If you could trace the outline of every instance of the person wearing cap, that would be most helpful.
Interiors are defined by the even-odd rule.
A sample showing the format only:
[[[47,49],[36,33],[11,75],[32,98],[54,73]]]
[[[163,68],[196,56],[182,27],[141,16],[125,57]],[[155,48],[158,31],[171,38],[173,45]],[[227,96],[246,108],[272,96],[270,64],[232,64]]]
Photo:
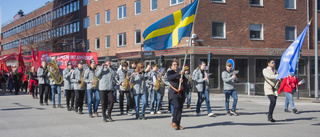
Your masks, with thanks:
[[[98,87],[98,81],[94,81],[97,79],[95,79],[96,67],[96,63],[94,59],[91,59],[90,62],[90,68],[86,70],[84,74],[84,78],[83,78],[87,85],[87,100],[89,115],[90,118],[94,118],[93,117],[92,115],[94,113],[97,117],[98,116],[98,112],[97,112],[100,100],[100,97]],[[93,85],[96,83],[96,86]],[[92,109],[93,108],[93,112],[92,114],[92,110]],[[93,106],[92,108],[92,104],[93,104]],[[94,94],[94,99],[93,97]]]
[[[61,104],[61,84],[54,83],[56,82],[53,80],[51,72],[49,70],[48,75],[47,73],[50,82],[50,86],[52,94],[51,95],[52,100],[53,104],[53,108],[56,108],[55,99],[55,93],[59,94],[58,95],[58,106],[59,108],[63,108],[63,106]],[[60,69],[55,72],[57,73],[61,73]],[[53,68],[52,67],[48,68],[48,69],[52,70]]]
[[[113,120],[111,117],[111,113],[113,108],[114,102],[114,90],[116,72],[111,66],[111,59],[110,57],[106,57],[105,59],[105,63],[98,67],[96,74],[95,74],[98,79],[99,77],[99,87],[100,97],[102,109],[103,121],[108,122],[112,122]],[[108,108],[108,115],[106,115],[106,111]]]
[[[126,109],[127,115],[131,115],[131,113],[129,113],[129,110],[131,105],[130,103],[132,102],[130,96],[130,87],[129,83],[126,84],[128,84],[126,88],[124,86],[125,79],[130,80],[129,77],[131,75],[129,71],[128,70],[128,64],[125,60],[124,62],[121,62],[121,66],[120,71],[119,69],[115,78],[116,82],[119,87],[120,96],[119,100],[120,110],[120,114],[124,114],[123,110],[124,106],[124,94],[126,95],[127,101],[127,105]],[[129,75],[128,76],[128,77],[125,76]]]
[[[78,61],[78,67],[72,72],[71,77],[71,81],[73,85],[75,92],[75,97],[76,95],[75,102],[75,112],[81,114],[83,114],[83,102],[85,89],[83,88],[86,86],[80,87],[80,83],[82,83],[81,79],[84,75],[84,71],[85,71],[83,67],[84,62],[81,60],[82,61]]]
[[[298,86],[301,86],[302,83],[298,81],[297,77],[295,75],[294,77],[294,72],[289,72],[288,76],[283,79],[281,83],[280,87],[278,91],[278,94],[281,94],[282,89],[283,90],[286,96],[286,98],[284,106],[284,111],[287,112],[291,112],[288,109],[288,108],[289,103],[291,107],[294,114],[297,114],[297,110],[295,106],[293,96],[296,91],[297,93]]]
[[[192,75],[190,75],[190,71],[188,66],[185,66],[185,72],[184,76],[186,77],[188,81],[187,82],[187,87],[183,90],[185,90],[185,94],[187,95],[185,95],[187,100],[187,109],[191,109],[190,105],[191,103],[191,99],[192,91],[191,93],[192,89]]]
[[[46,61],[42,61],[41,65],[38,69],[37,74],[38,78],[39,90],[40,101],[40,105],[43,105],[43,101],[44,101],[47,106],[48,104],[49,88],[50,81],[49,81],[48,77],[47,73],[48,75],[47,63]],[[45,95],[45,99],[43,100],[43,95]]]
[[[72,62],[70,60],[67,64],[67,68],[66,69],[65,68],[63,72],[64,84],[64,89],[66,93],[66,98],[67,110],[70,111],[74,110],[74,103],[75,93],[73,89],[73,84],[71,82],[71,75],[74,70],[73,70],[72,66]],[[71,107],[70,104],[70,99],[71,101]]]
[[[221,76],[224,83],[224,87],[225,99],[225,105],[227,113],[226,115],[232,116],[231,115],[231,114],[237,116],[239,115],[236,112],[236,107],[238,99],[237,92],[235,86],[235,82],[238,80],[235,73],[231,70],[232,66],[233,65],[229,62],[227,62],[226,65],[226,70],[222,72],[222,76]],[[229,101],[231,95],[233,99],[233,103],[231,111],[229,109]]]
[[[205,100],[206,102],[207,113],[209,117],[214,116],[214,112],[213,114],[210,106],[209,91],[209,82],[208,75],[205,71],[206,63],[202,61],[199,65],[198,68],[199,71],[196,71],[196,74],[194,76],[196,87],[198,94],[198,98],[196,110],[197,116],[201,116],[200,110],[202,102]]]

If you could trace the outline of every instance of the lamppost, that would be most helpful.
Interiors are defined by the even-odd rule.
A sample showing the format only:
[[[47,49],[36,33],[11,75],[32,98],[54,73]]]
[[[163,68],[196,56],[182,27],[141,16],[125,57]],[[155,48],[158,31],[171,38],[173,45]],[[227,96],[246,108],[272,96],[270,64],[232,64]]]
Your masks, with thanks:
[[[72,40],[72,44],[73,42],[71,49],[70,47],[70,52],[75,52],[75,43],[78,42],[82,41],[82,45],[81,43],[83,50],[84,51],[85,51],[84,48],[86,47],[85,40],[83,39],[75,39],[75,37],[72,38],[74,39],[64,39],[64,42],[62,42],[63,46],[64,46],[69,43],[66,42],[66,40]]]

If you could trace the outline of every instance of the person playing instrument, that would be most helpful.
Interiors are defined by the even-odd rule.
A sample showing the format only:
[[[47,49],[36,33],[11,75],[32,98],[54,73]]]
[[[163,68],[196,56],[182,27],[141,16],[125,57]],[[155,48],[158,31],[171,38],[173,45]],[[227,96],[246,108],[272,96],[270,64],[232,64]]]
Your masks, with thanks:
[[[146,81],[148,77],[147,73],[144,72],[144,67],[142,63],[140,61],[137,66],[135,71],[136,72],[131,75],[130,83],[133,83],[133,91],[135,103],[136,119],[141,119],[145,120],[146,119],[145,117],[146,101],[147,96],[146,92]],[[141,113],[139,113],[140,103],[140,99],[142,100],[142,104]]]
[[[209,91],[209,82],[208,75],[205,71],[206,64],[205,62],[201,62],[198,67],[198,71],[194,72],[197,74],[194,74],[195,78],[194,77],[195,81],[196,87],[198,94],[198,98],[196,110],[197,116],[201,116],[201,112],[200,111],[201,105],[204,100],[206,101],[206,105],[207,111],[209,117],[214,116],[214,112],[213,114],[210,106]]]
[[[74,105],[75,91],[73,89],[73,84],[71,82],[71,75],[73,71],[72,64],[72,63],[70,60],[67,64],[67,68],[66,69],[65,68],[63,72],[64,84],[64,89],[66,93],[66,98],[67,110],[70,111],[74,110]],[[70,99],[71,101],[71,107],[70,104]]]
[[[130,83],[130,101],[131,99],[130,106],[130,113],[127,114],[130,115],[131,115],[135,113],[134,110],[135,112],[135,104],[133,92],[133,87],[132,89],[133,85],[134,84]],[[131,64],[129,68],[130,73],[131,72],[135,72],[136,67],[138,62],[136,61],[138,60],[133,60],[132,59]]]
[[[238,116],[238,114],[236,112],[236,107],[238,99],[237,92],[235,87],[235,83],[237,80],[236,74],[231,70],[232,66],[232,64],[228,62],[226,64],[226,70],[222,72],[222,79],[224,83],[225,102],[225,104],[227,114],[225,114],[231,116],[231,114]],[[231,95],[233,99],[233,103],[231,111],[229,109],[229,101]]]
[[[112,122],[113,120],[111,116],[112,108],[113,110],[114,100],[114,90],[116,72],[111,66],[111,59],[110,57],[106,57],[105,59],[105,63],[102,64],[100,68],[99,66],[96,73],[96,77],[99,78],[99,88],[101,103],[102,109],[103,121],[108,122]],[[106,116],[106,111],[108,109],[107,115]]]
[[[154,114],[154,105],[155,107],[155,111],[157,114],[161,114],[160,110],[159,112],[161,101],[161,94],[162,90],[164,90],[163,86],[161,84],[162,78],[162,74],[159,73],[159,69],[157,64],[153,64],[152,66],[152,70],[150,74],[151,78],[151,82],[150,87],[151,87],[150,104],[150,114]],[[162,88],[159,87],[162,86]]]
[[[37,99],[38,98],[37,96],[38,92],[37,91],[38,87],[38,83],[37,72],[36,73],[35,68],[36,67],[32,66],[28,74],[29,86],[29,91],[32,93],[33,99]]]
[[[40,105],[43,105],[43,101],[44,101],[46,105],[50,105],[48,103],[49,90],[49,86],[50,82],[47,74],[48,74],[47,62],[46,61],[42,61],[41,65],[38,69],[37,73],[39,86]],[[43,95],[45,95],[45,99],[43,100]]]
[[[119,101],[120,109],[120,113],[121,115],[125,113],[123,112],[124,104],[123,106],[124,100],[124,94],[126,95],[127,101],[127,105],[126,110],[127,114],[129,114],[129,110],[131,105],[130,103],[132,102],[130,96],[130,84],[129,82],[130,78],[129,76],[131,75],[128,69],[128,64],[125,60],[124,62],[121,62],[121,67],[116,76],[115,79],[117,83],[118,86],[119,84],[120,98],[120,103]]]
[[[55,101],[55,93],[59,94],[58,95],[58,106],[59,108],[63,108],[63,106],[61,104],[61,84],[55,83],[57,82],[53,79],[52,75],[54,75],[52,71],[54,69],[51,65],[49,69],[52,70],[48,72],[50,73],[47,74],[49,79],[51,88],[52,96],[53,108],[56,108]],[[61,73],[60,69],[59,69],[54,73]]]
[[[192,92],[191,93],[192,89],[192,74],[191,76],[189,68],[187,65],[186,67],[184,76],[188,79],[187,83],[187,87],[185,89],[186,96],[185,94],[187,101],[187,109],[191,109],[190,104],[191,104],[191,100]]]
[[[275,63],[276,62],[272,59],[268,61],[268,67],[264,68],[263,71],[262,70],[265,79],[264,86],[264,92],[267,97],[268,95],[269,100],[270,100],[268,116],[267,115],[268,121],[272,122],[276,122],[273,118],[273,112],[276,105],[276,101],[278,96],[277,89],[275,81],[276,77],[277,79],[278,73],[275,69],[274,71]]]
[[[78,68],[77,68],[72,72],[71,77],[71,81],[73,85],[75,92],[75,97],[76,95],[75,102],[75,112],[81,114],[83,114],[83,102],[85,89],[84,91],[84,85],[81,85],[82,82],[84,84],[83,78],[85,70],[84,70],[83,66],[84,62],[81,60],[82,61],[78,61]]]
[[[100,100],[100,95],[98,88],[98,79],[95,75],[96,71],[96,63],[94,59],[91,59],[90,62],[90,68],[86,70],[84,74],[84,78],[83,78],[87,85],[87,99],[89,115],[90,118],[94,118],[93,117],[92,115],[94,113],[97,117],[98,115],[98,108]],[[93,113],[92,112],[92,107],[93,109]],[[94,94],[94,99],[93,97]],[[93,107],[92,106],[93,103]]]
[[[178,67],[179,65],[177,60],[173,60],[170,65],[171,71],[170,69],[167,73],[167,77],[168,81],[170,84],[169,95],[169,99],[172,105],[173,105],[172,122],[171,124],[174,129],[179,130],[183,130],[184,128],[180,125],[181,121],[182,112],[183,106],[183,104],[185,100],[185,94],[183,89],[184,87],[185,89],[187,80],[184,75],[181,79],[181,75],[185,74],[184,73],[184,70],[178,71]],[[181,88],[179,89],[180,86],[178,85],[181,85]]]

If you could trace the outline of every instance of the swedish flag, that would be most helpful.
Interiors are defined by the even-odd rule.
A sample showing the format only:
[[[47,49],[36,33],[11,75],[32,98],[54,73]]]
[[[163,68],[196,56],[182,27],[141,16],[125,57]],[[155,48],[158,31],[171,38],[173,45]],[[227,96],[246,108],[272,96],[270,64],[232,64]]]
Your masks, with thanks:
[[[191,33],[197,7],[198,4],[198,0],[196,0],[196,1],[192,3],[180,10],[175,12],[172,14],[156,22],[147,28],[143,33],[145,50],[163,50],[178,45],[183,37],[189,37]]]

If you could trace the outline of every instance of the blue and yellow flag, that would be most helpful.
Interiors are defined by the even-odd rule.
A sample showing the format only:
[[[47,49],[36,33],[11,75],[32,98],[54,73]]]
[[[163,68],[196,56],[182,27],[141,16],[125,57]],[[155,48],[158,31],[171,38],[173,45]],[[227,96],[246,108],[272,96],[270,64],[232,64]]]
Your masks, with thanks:
[[[143,33],[145,50],[147,51],[150,50],[162,50],[170,48],[175,46],[178,45],[183,37],[189,37],[191,33],[197,7],[198,3],[198,0],[196,0],[196,1],[187,6],[180,10],[175,12],[172,14],[156,22],[147,28]]]

